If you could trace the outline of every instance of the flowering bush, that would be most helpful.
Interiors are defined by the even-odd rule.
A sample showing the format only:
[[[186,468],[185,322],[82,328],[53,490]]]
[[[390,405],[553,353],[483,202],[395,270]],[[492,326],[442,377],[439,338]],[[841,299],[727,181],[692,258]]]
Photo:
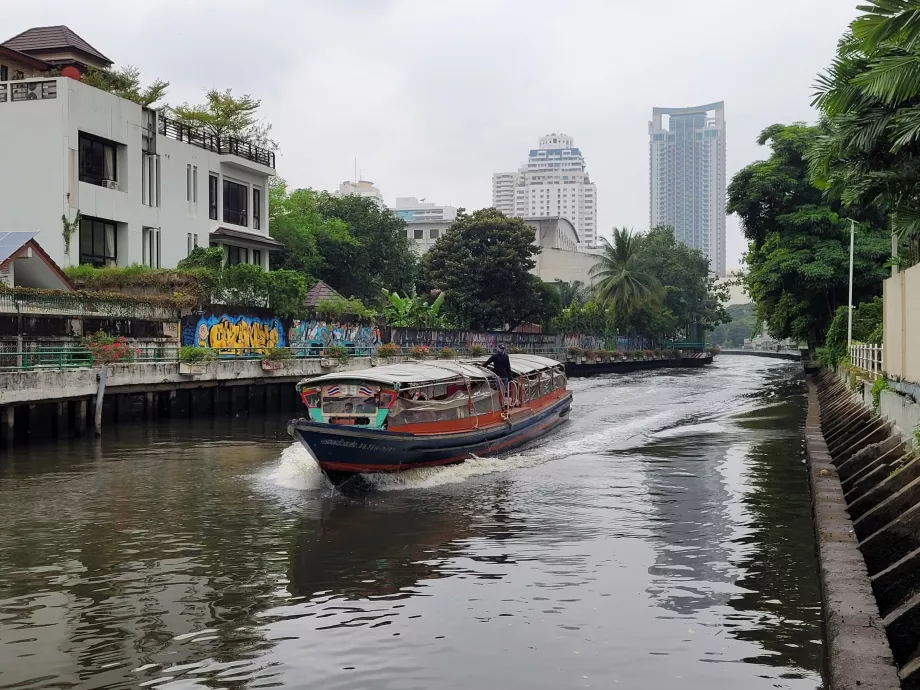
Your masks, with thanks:
[[[424,359],[428,357],[430,353],[429,347],[424,345],[418,345],[409,350],[409,356],[414,359]]]
[[[457,357],[457,352],[453,349],[449,347],[443,347],[438,353],[438,358],[443,359],[453,359]]]
[[[381,345],[376,348],[376,354],[380,357],[386,358],[399,356],[400,352],[400,347],[394,343],[387,343]]]
[[[526,349],[519,347],[515,346],[511,346],[509,349],[509,353],[512,354],[526,354]]]
[[[94,364],[107,364],[119,362],[128,362],[133,360],[140,350],[131,347],[126,338],[110,336],[100,331],[84,339],[83,344],[93,354]]]

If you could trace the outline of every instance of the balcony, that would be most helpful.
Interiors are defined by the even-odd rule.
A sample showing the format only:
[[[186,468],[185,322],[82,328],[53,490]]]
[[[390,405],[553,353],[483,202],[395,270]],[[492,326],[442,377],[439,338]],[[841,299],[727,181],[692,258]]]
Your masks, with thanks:
[[[0,103],[54,99],[57,98],[57,80],[34,80],[26,81],[22,80],[0,83]]]
[[[274,152],[234,137],[214,135],[197,128],[160,116],[158,120],[158,131],[160,135],[214,152],[221,155],[233,155],[270,168],[274,171],[275,165],[275,156]]]

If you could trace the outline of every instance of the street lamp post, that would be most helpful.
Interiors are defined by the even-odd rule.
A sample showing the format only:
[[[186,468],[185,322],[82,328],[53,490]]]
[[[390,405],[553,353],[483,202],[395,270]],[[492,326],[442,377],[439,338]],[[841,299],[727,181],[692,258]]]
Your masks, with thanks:
[[[854,249],[855,221],[850,218],[850,242],[849,265],[849,286],[848,309],[847,353],[848,357],[852,343],[853,296],[853,281],[854,259]]]

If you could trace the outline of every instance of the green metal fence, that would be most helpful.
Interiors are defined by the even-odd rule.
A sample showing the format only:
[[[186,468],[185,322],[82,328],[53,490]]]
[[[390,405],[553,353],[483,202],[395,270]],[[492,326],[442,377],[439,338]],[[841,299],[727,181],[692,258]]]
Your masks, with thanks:
[[[55,370],[88,368],[98,365],[91,351],[81,346],[71,347],[46,347],[38,346],[32,349],[0,352],[0,372],[44,370]],[[161,362],[177,362],[178,352],[176,345],[155,344],[132,345],[130,354],[117,362],[121,364]]]

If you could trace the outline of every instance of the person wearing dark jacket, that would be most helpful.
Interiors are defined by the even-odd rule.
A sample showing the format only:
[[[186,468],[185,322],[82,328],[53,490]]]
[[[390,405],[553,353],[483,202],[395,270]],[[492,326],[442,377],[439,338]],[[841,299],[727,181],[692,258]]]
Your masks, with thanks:
[[[503,396],[507,398],[509,381],[511,377],[511,371],[510,360],[504,344],[499,344],[498,349],[486,362],[484,366],[489,367],[490,365],[500,381]]]

